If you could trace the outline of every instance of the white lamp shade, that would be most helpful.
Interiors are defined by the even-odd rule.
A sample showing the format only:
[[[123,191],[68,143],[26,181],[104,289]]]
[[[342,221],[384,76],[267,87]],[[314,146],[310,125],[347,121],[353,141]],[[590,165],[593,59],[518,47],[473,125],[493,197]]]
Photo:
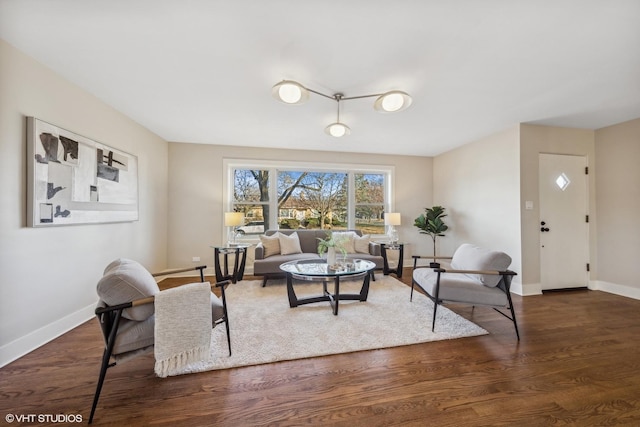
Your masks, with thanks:
[[[390,225],[392,226],[401,225],[401,214],[399,213],[385,213],[384,216],[385,225]]]
[[[226,212],[224,222],[225,220],[225,226],[231,226],[229,227],[244,225],[244,213],[240,212]]]
[[[272,96],[276,99],[287,104],[300,104],[309,99],[309,91],[303,86],[295,81],[287,80],[283,80],[272,87]]]
[[[344,124],[337,122],[329,125],[325,128],[325,132],[329,135],[335,137],[340,137],[348,135],[350,135],[350,128]]]
[[[401,111],[406,109],[410,106],[412,102],[412,98],[406,93],[401,91],[390,91],[383,94],[377,98],[374,104],[375,109],[380,112],[394,112]]]

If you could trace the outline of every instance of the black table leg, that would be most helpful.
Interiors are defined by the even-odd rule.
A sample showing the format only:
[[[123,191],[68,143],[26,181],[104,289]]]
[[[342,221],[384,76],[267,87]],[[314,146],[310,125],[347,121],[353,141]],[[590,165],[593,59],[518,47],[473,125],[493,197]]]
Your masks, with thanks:
[[[298,306],[298,299],[293,288],[293,278],[291,274],[287,272],[287,291],[290,307],[293,308]]]
[[[340,276],[336,276],[335,279],[335,286],[333,298],[334,303],[334,307],[333,313],[334,315],[338,315],[339,304],[340,296]]]

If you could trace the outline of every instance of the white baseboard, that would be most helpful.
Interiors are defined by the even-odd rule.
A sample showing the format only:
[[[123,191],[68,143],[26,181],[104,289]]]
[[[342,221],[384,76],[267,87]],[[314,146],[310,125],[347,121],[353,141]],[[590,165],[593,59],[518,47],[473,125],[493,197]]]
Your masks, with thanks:
[[[630,287],[632,286],[621,285],[603,281],[590,281],[588,285],[588,289],[602,291],[622,296],[640,300],[640,288]],[[511,288],[512,292],[523,296],[538,295],[542,294],[541,283],[532,283],[523,285],[514,281]]]
[[[626,297],[635,299],[640,300],[640,288],[617,284],[612,283],[604,281],[592,281],[589,285],[589,289],[602,291]]]
[[[511,286],[511,292],[523,296],[527,296],[538,295],[542,294],[541,286],[539,283],[535,283],[523,284],[514,280]]]
[[[69,331],[94,317],[95,303],[88,306],[43,327],[0,347],[0,368],[12,362]]]

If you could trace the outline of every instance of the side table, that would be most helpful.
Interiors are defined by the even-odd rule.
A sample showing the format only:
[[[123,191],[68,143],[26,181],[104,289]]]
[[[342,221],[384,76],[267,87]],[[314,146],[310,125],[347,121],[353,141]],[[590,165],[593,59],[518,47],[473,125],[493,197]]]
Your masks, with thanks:
[[[216,278],[216,282],[220,282],[226,280],[231,280],[232,283],[242,280],[245,268],[247,249],[252,245],[246,244],[236,244],[232,245],[211,246],[214,250],[214,262]],[[229,254],[234,254],[233,267],[232,273],[230,272],[229,265]],[[223,266],[221,266],[221,257],[223,260]]]
[[[383,274],[388,275],[391,273],[395,273],[398,279],[402,277],[403,267],[403,259],[404,243],[398,243],[378,242],[381,247],[381,254],[383,258]],[[397,264],[395,268],[390,268],[389,265],[387,253],[387,250],[398,250],[398,259]]]

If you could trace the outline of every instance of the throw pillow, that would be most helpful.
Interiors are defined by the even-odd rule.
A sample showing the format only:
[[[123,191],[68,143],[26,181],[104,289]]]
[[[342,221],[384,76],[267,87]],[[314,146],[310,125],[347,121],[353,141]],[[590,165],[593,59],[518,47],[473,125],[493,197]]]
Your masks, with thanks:
[[[361,237],[357,235],[354,235],[354,239],[355,251],[357,253],[369,254],[370,253],[369,248],[370,239],[370,235],[366,234]]]
[[[345,249],[346,253],[351,254],[356,253],[354,238],[356,235],[354,232],[350,231],[348,232],[333,232],[332,234],[335,240],[341,242],[344,249]]]
[[[280,249],[279,232],[278,232],[270,236],[262,235],[261,234],[260,239],[264,249],[264,259],[271,256],[280,254]]]
[[[282,233],[278,233],[279,235],[280,253],[283,255],[295,254],[302,253],[299,237],[296,231],[290,235],[286,235]]]

